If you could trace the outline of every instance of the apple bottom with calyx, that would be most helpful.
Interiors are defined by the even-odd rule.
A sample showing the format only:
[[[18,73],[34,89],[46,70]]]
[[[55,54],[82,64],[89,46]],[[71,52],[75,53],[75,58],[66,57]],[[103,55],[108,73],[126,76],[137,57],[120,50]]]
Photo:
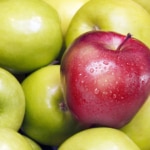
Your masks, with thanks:
[[[61,88],[60,75],[60,65],[49,65],[38,70],[29,75],[22,83],[22,86],[25,94],[26,100],[26,108],[24,120],[21,129],[23,133],[34,140],[43,145],[57,146],[61,144],[62,142],[73,134],[82,129],[82,126],[78,122],[72,115],[66,106],[65,106],[62,92]]]
[[[66,51],[62,59],[61,66],[61,78],[63,87],[63,91],[66,102],[69,108],[76,118],[81,122],[87,125],[95,125],[106,126],[110,127],[119,128],[123,126],[129,122],[143,104],[148,96],[150,89],[150,51],[148,47],[137,39],[132,38],[130,34],[126,36],[113,32],[95,31],[91,31],[93,32],[88,32],[78,37]]]
[[[82,131],[74,135],[66,140],[58,149],[59,150],[80,150],[78,149],[87,150],[140,150],[140,148],[124,133],[119,130],[116,129],[103,127],[104,128],[93,128]]]

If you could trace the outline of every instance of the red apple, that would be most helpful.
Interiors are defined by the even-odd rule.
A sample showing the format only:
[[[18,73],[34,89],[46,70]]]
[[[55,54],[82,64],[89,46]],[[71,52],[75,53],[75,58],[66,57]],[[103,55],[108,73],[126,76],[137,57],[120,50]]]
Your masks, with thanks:
[[[145,101],[148,96],[150,89],[150,51],[148,47],[143,43],[137,39],[133,38],[129,33],[127,36],[112,32],[93,31],[84,34],[77,38],[73,43],[66,51],[62,59],[61,66],[61,74],[63,89],[64,96],[67,104],[72,113],[76,116],[79,121],[87,125],[93,125],[106,126],[110,127],[119,128],[123,126],[129,122],[137,112],[142,105]]]

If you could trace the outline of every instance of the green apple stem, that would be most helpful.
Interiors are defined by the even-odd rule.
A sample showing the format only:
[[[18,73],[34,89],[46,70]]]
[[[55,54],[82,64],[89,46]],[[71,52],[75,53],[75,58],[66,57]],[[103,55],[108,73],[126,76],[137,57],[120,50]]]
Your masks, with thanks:
[[[99,26],[95,25],[94,27],[93,25],[93,30],[95,31],[99,31],[100,30]]]
[[[126,37],[122,43],[118,46],[117,50],[120,50],[123,45],[128,41],[128,38],[129,40],[132,36],[129,32]]]

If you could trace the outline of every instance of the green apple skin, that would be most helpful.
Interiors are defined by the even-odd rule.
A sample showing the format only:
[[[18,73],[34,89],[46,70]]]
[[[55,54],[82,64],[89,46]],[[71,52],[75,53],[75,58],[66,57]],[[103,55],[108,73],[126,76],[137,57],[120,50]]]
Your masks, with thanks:
[[[150,14],[150,1],[148,0],[133,0],[136,2],[146,9]]]
[[[79,8],[87,2],[90,0],[54,0],[56,1],[52,0],[43,0],[52,6],[56,9],[60,17],[61,22],[61,26],[64,37],[65,35],[65,34],[69,25],[71,20]]]
[[[26,136],[23,135],[23,136],[31,146],[32,148],[32,150],[42,150],[41,146],[36,142],[30,138]]]
[[[0,128],[0,150],[33,150],[31,146],[21,134],[16,131],[13,130],[9,128]]]
[[[24,73],[31,72],[35,70],[52,62],[58,55],[60,51],[62,44],[62,34],[60,24],[60,20],[58,14],[54,8],[49,6],[48,4],[40,0],[4,0],[0,2],[0,21],[1,19],[0,34],[1,39],[0,46],[0,66],[5,68],[12,72],[17,73]]]
[[[60,78],[60,65],[51,65],[44,67],[34,72],[30,75],[22,82],[22,86],[25,94],[26,100],[26,111],[23,123],[21,128],[23,132],[26,135],[41,144],[46,145],[53,146],[57,146],[61,144],[64,140],[72,135],[82,129],[82,127],[73,117],[69,110],[65,107],[64,102]]]
[[[65,40],[66,42],[67,47],[80,35],[84,33],[93,30],[95,30],[112,31],[127,35],[127,33],[129,33],[146,44],[148,46],[150,46],[150,37],[149,39],[150,31],[150,14],[141,6],[135,2],[131,0],[122,1],[114,0],[104,0],[106,1],[100,0],[90,0],[90,1],[83,5],[74,16],[67,31]]]
[[[63,39],[65,39],[66,33],[69,25],[73,17],[80,7],[85,4],[85,3],[90,0],[54,0],[56,1],[52,0],[43,0],[50,5],[56,10],[59,15],[61,23],[61,27],[63,36]],[[58,56],[57,59],[58,60],[60,61],[64,52],[66,48],[65,41],[63,41],[63,43],[61,51]]]
[[[150,95],[144,104],[140,109],[138,112],[130,122],[122,128],[120,129],[129,136],[142,150],[149,150],[150,148],[150,119],[149,121],[150,115]]]
[[[17,131],[21,127],[25,112],[25,98],[23,90],[21,85],[17,79],[9,72],[6,70],[2,68],[0,68],[0,111],[0,128],[3,127],[5,127],[13,129]]]
[[[119,130],[111,128],[104,127],[98,128],[93,128],[85,130],[73,135],[73,136],[67,139],[58,149],[59,150],[80,150],[78,149],[87,150],[140,150],[138,146],[125,134]]]

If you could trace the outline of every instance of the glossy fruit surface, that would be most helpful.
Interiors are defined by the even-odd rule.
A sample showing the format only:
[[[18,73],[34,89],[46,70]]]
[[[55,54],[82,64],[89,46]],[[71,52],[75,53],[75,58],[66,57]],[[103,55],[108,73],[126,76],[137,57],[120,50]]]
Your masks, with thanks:
[[[130,121],[133,116],[134,116],[145,101],[149,94],[150,88],[150,53],[149,48],[142,43],[138,40],[133,38],[129,35],[125,36],[114,32],[94,31],[96,32],[89,32],[82,35],[78,38],[75,41],[68,49],[64,55],[62,59],[61,66],[61,74],[64,93],[65,100],[73,114],[82,122],[89,125],[98,125],[119,128],[123,126]]]
[[[29,76],[23,81],[22,85],[26,98],[26,111],[24,121],[22,125],[22,131],[31,138],[38,142],[39,143],[46,145],[57,146],[60,144],[67,138],[78,131],[82,129],[78,122],[76,120],[72,115],[66,106],[65,106],[61,87],[60,76],[60,66],[58,65],[52,65],[41,68]]]
[[[54,0],[56,1],[52,0],[43,0],[52,6],[56,9],[60,17],[61,22],[61,26],[64,37],[66,33],[66,32],[71,21],[73,17],[79,8],[83,5],[88,1],[90,0]]]
[[[46,3],[40,0],[4,0],[0,2],[0,21],[1,19],[0,34],[1,39],[0,46],[0,66],[1,66],[15,73],[22,73],[31,72],[39,68],[48,64],[54,60],[59,54],[62,43],[62,35],[60,25],[60,21],[57,12],[51,7]]]
[[[150,136],[149,132],[150,128],[150,123],[149,119],[150,115],[150,95],[144,104],[137,113],[131,121],[126,125],[122,128],[120,129],[131,138],[142,150],[149,150],[150,148],[150,141],[149,143]]]
[[[21,126],[24,117],[25,111],[25,98],[23,90],[20,84],[16,78],[9,72],[2,68],[0,68],[0,111],[0,127],[5,127],[13,129],[17,131]]]
[[[33,150],[31,146],[22,135],[15,131],[9,128],[0,128],[0,150]]]
[[[42,150],[42,149],[39,144],[30,138],[26,136],[23,136],[31,146],[32,148],[32,150]]]
[[[148,0],[133,0],[136,2],[144,8],[150,13],[150,1]]]
[[[120,131],[115,129],[109,128],[95,128],[91,129],[85,130],[74,135],[65,141],[58,149],[59,150],[81,150],[79,149],[86,150],[124,150],[140,150],[138,147],[127,135]]]
[[[119,0],[91,0],[81,7],[72,20],[67,32],[66,37],[66,45],[69,46],[74,40],[76,38],[80,35],[88,31],[94,30],[109,31],[114,31],[123,34],[131,33],[134,37],[140,40],[150,47],[150,37],[149,39],[150,31],[150,14],[141,6],[132,0],[125,0],[127,1]]]

